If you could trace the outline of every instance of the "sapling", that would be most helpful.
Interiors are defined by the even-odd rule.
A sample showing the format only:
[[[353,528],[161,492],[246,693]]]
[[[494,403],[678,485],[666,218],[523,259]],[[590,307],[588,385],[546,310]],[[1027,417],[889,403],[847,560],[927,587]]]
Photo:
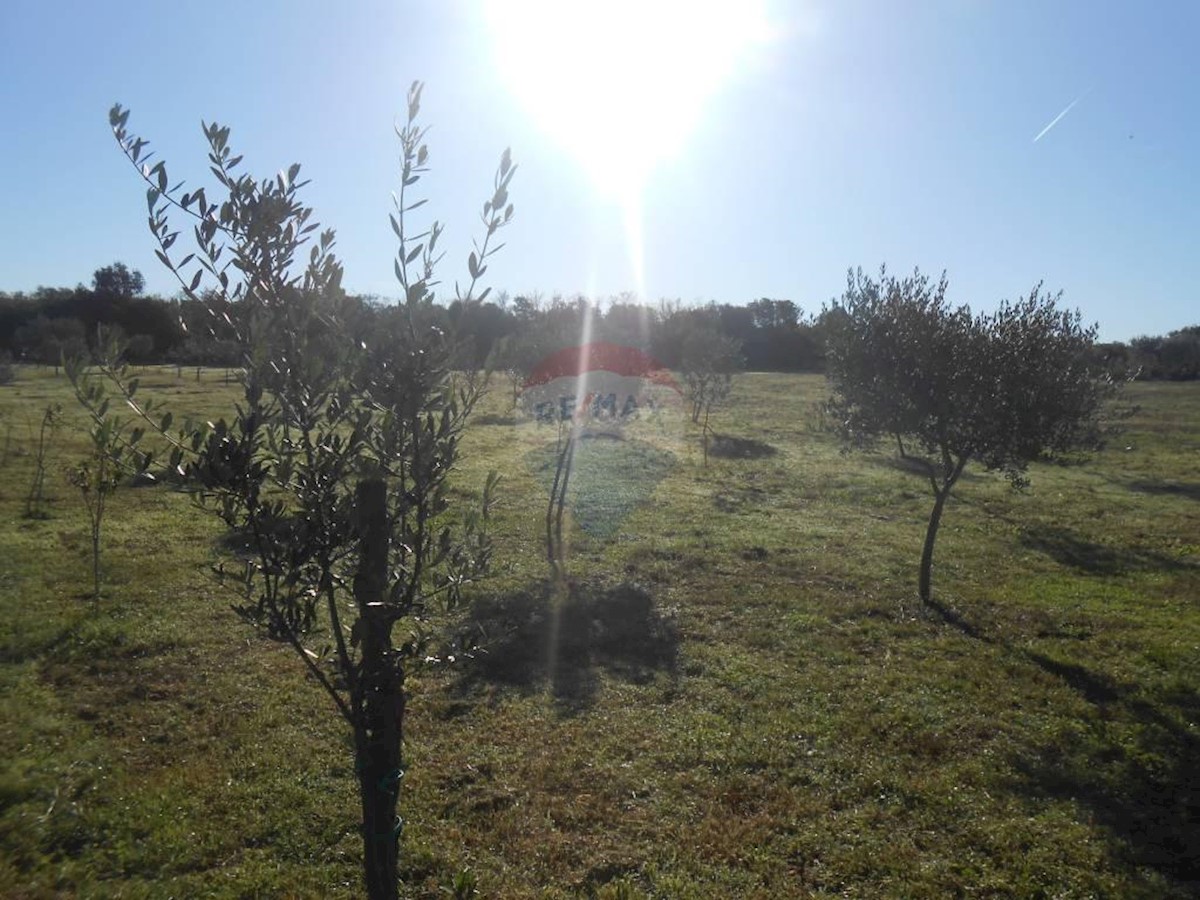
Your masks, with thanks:
[[[87,456],[68,470],[68,480],[80,493],[88,514],[92,554],[93,600],[98,602],[101,594],[101,547],[102,529],[109,499],[126,476],[145,473],[153,456],[138,449],[145,430],[130,418],[113,414],[103,385],[84,360],[76,358],[65,360],[65,369],[78,399],[91,415],[92,422],[88,432],[91,445]],[[137,391],[137,378],[129,379],[127,366],[120,361],[124,354],[124,345],[115,334],[98,329],[96,354],[100,372],[109,373]]]
[[[382,327],[367,341],[351,340],[340,322],[342,268],[334,253],[334,233],[320,229],[299,199],[299,164],[259,181],[237,170],[241,160],[229,147],[229,128],[204,124],[211,168],[223,198],[209,201],[204,186],[188,192],[170,186],[164,162],[145,164],[147,142],[128,132],[128,111],[114,106],[109,120],[120,147],[148,186],[147,201],[158,256],[178,280],[186,299],[204,304],[227,324],[241,353],[243,396],[231,417],[173,427],[170,413],[142,398],[118,366],[100,364],[109,388],[170,443],[170,467],[181,473],[197,500],[248,540],[249,557],[232,579],[242,598],[235,610],[247,621],[291,647],[351,730],[361,806],[365,893],[374,900],[397,898],[400,822],[397,807],[404,770],[405,675],[411,661],[425,656],[422,621],[437,607],[457,605],[464,587],[484,572],[492,552],[486,522],[497,479],[489,475],[478,507],[452,500],[448,483],[465,425],[483,387],[481,378],[453,373],[454,341],[429,318],[441,225],[412,232],[407,219],[425,201],[411,199],[411,190],[428,167],[424,128],[417,125],[422,85],[415,83],[409,93],[407,122],[400,127],[401,171],[392,224],[399,246],[394,268],[404,296],[393,328]],[[477,303],[488,293],[476,289],[496,248],[492,239],[512,218],[507,189],[516,169],[505,150],[482,216],[484,236],[468,257],[466,289],[456,291],[462,304]],[[179,258],[169,214],[194,219],[195,250]],[[84,394],[81,398],[104,421],[103,397]]]
[[[120,456],[120,445],[114,441],[114,430],[110,422],[95,423],[90,432],[92,443],[91,451],[87,457],[69,469],[68,478],[71,484],[78,489],[87,510],[90,530],[93,585],[92,599],[97,603],[101,595],[101,534],[109,497],[117,488],[121,479]]]
[[[704,465],[707,465],[711,432],[710,421],[713,410],[727,400],[731,392],[735,373],[741,368],[741,343],[723,334],[713,326],[701,324],[692,328],[684,338],[681,359],[681,368],[684,379],[686,395],[690,408],[692,422],[701,426]]]
[[[43,412],[34,446],[34,469],[29,491],[27,495],[24,514],[26,518],[47,518],[44,492],[47,467],[46,462],[49,449],[60,427],[62,409],[61,404],[53,403],[47,405]]]

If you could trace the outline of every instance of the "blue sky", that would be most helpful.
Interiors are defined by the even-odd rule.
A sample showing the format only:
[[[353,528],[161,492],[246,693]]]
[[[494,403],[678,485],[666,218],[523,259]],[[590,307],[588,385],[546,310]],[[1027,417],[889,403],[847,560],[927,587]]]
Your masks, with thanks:
[[[388,212],[398,177],[393,123],[413,78],[427,82],[423,115],[432,155],[428,210],[447,224],[445,282],[459,275],[500,151],[510,144],[520,168],[511,188],[517,215],[489,275],[499,290],[605,296],[639,290],[647,300],[744,302],[762,296],[792,299],[811,312],[842,291],[848,266],[949,272],[952,300],[984,309],[1043,280],[1114,340],[1200,322],[1200,296],[1190,265],[1200,257],[1200,117],[1200,3],[1008,2],[945,0],[926,2],[766,2],[772,36],[749,52],[707,102],[684,143],[649,174],[640,198],[641,239],[633,253],[625,208],[498,74],[489,20],[474,0],[414,2],[71,3],[7,0],[0,9],[0,180],[5,212],[0,223],[0,290],[89,282],[93,269],[119,259],[141,270],[154,292],[175,290],[153,253],[139,181],[112,141],[106,111],[115,100],[132,109],[130,125],[167,159],[173,179],[207,184],[201,118],[225,123],[251,171],[267,175],[297,160],[312,182],[305,195],[323,223],[336,227],[349,290],[396,297]],[[564,78],[560,54],[547,55],[546,79]],[[610,112],[593,126],[608,135],[623,124]],[[1074,100],[1072,109],[1035,143],[1035,136]]]

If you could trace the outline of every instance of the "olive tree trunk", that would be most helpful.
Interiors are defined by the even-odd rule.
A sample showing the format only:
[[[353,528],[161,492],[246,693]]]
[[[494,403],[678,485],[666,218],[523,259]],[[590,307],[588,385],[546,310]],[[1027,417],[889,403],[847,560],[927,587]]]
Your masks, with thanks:
[[[965,454],[955,462],[948,451],[943,451],[944,468],[940,484],[931,471],[930,482],[936,500],[928,524],[921,560],[919,578],[919,595],[923,604],[929,604],[931,597],[931,572],[934,548],[944,508],[952,489],[964,470],[968,458]]]
[[[547,558],[553,573],[557,579],[564,573],[565,562],[563,548],[562,530],[564,510],[576,443],[575,427],[573,423],[566,442],[559,451],[556,470],[545,520]]]
[[[354,704],[356,757],[356,770],[359,777],[364,847],[364,879],[369,900],[398,900],[398,866],[400,822],[396,812],[401,778],[401,747],[404,706],[403,673],[399,658],[391,645],[392,612],[385,603],[387,590],[390,532],[386,504],[386,485],[381,479],[365,479],[356,488],[360,525],[360,558],[353,588],[362,628],[361,672]]]
[[[930,600],[931,594],[931,571],[934,548],[942,514],[949,495],[949,486],[936,492],[935,503],[929,520],[920,564],[919,585],[919,595],[922,602],[927,604]]]

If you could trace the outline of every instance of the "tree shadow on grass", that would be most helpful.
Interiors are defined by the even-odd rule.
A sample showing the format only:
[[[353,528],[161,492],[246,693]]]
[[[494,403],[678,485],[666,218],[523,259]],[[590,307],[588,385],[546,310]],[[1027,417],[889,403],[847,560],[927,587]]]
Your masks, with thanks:
[[[1163,896],[1200,896],[1200,734],[1193,723],[1200,722],[1200,693],[1176,680],[1173,684],[1147,687],[1121,681],[1073,661],[1056,658],[995,636],[951,607],[931,599],[927,608],[964,635],[1032,664],[1061,681],[1095,709],[1081,738],[1058,740],[1013,755],[1014,790],[1031,798],[1071,801],[1082,807],[1085,816],[1111,834],[1114,857],[1123,865],[1151,871],[1165,882]]]
[[[758,459],[767,458],[775,455],[779,452],[774,446],[758,440],[714,433],[710,440],[708,453],[711,457],[734,459]]]
[[[80,627],[76,621],[61,625],[35,629],[23,629],[0,640],[0,664],[19,664],[53,654],[77,639]]]
[[[1192,564],[1184,560],[1146,549],[1103,544],[1088,540],[1063,528],[1043,525],[1025,529],[1020,539],[1023,546],[1047,555],[1061,564],[1086,574],[1102,576],[1114,576],[1139,571],[1153,570],[1174,571],[1192,568]]]
[[[993,644],[997,642],[984,629],[969,620],[953,607],[943,603],[936,598],[932,597],[923,604],[929,612],[936,613],[942,621],[958,630],[966,636],[987,644]]]
[[[1200,889],[1200,752],[1200,736],[1188,725],[1200,720],[1200,695],[1188,688],[1168,689],[1149,697],[1136,686],[1122,684],[1075,663],[1057,660],[1028,650],[1023,655],[1045,671],[1058,677],[1095,707],[1098,713],[1086,738],[1065,747],[1059,743],[1015,760],[1019,789],[1032,796],[1072,800],[1082,806],[1118,841],[1117,852],[1131,865],[1153,869],[1184,896],[1197,896]]]
[[[1159,496],[1177,496],[1200,502],[1200,483],[1185,483],[1168,481],[1143,479],[1130,482],[1128,486],[1132,491]]]
[[[504,415],[492,413],[478,415],[472,419],[472,423],[476,425],[495,426],[514,426],[518,423],[515,415]]]
[[[930,463],[921,457],[910,455],[903,456],[893,453],[891,454],[875,455],[868,458],[873,464],[917,477],[927,486],[930,472]],[[958,478],[960,482],[972,482],[981,480],[986,476],[970,469],[965,469]],[[956,502],[959,497],[955,494]]]
[[[528,589],[496,597],[481,598],[473,605],[467,625],[478,633],[480,650],[463,670],[461,687],[491,684],[532,692],[548,684],[561,712],[572,713],[594,704],[601,671],[631,682],[644,684],[658,672],[674,673],[680,637],[673,617],[660,612],[651,594],[643,586],[627,583],[612,585],[571,583],[557,591],[550,583],[541,583]]]

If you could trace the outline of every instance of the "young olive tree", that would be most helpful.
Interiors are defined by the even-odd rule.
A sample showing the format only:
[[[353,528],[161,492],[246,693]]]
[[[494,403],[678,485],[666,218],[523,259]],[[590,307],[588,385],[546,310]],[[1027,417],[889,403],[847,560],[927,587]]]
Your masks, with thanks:
[[[124,473],[122,467],[123,445],[118,442],[119,425],[116,420],[105,417],[94,423],[89,433],[92,444],[89,455],[68,470],[67,476],[70,483],[79,491],[87,512],[90,532],[93,585],[92,600],[98,604],[101,593],[101,548],[102,528],[109,498],[118,488]]]
[[[741,345],[739,341],[724,334],[715,327],[704,323],[696,323],[686,334],[683,340],[681,354],[681,369],[685,385],[685,393],[690,409],[692,422],[701,425],[704,462],[707,466],[709,440],[711,435],[710,418],[713,409],[726,401],[732,389],[734,375],[742,366]]]
[[[221,199],[171,186],[164,163],[147,164],[146,141],[128,131],[128,112],[115,106],[109,117],[118,144],[148,184],[147,207],[160,261],[175,275],[188,299],[209,304],[242,348],[243,396],[231,418],[173,428],[171,413],[136,395],[136,386],[112,366],[101,367],[113,389],[170,442],[170,465],[184,475],[198,499],[246,541],[248,559],[230,577],[243,598],[234,609],[249,622],[291,645],[308,672],[324,690],[352,733],[361,805],[365,891],[372,899],[398,896],[399,791],[404,772],[405,666],[424,655],[422,620],[438,606],[456,604],[463,587],[483,572],[490,554],[486,517],[497,478],[489,476],[477,508],[454,504],[447,486],[468,417],[480,394],[482,379],[451,371],[452,341],[429,316],[441,228],[437,222],[417,234],[407,227],[412,211],[423,203],[410,195],[429,161],[424,129],[417,125],[422,85],[415,82],[408,96],[408,121],[398,129],[402,167],[392,223],[399,245],[394,269],[404,293],[402,324],[371,343],[349,341],[339,320],[342,268],[334,254],[334,232],[320,231],[298,196],[299,165],[260,181],[239,172],[226,127],[203,126]],[[507,190],[516,168],[505,150],[483,216],[483,239],[469,255],[467,290],[457,292],[462,303],[477,303],[487,292],[475,293],[497,234],[513,216]],[[189,217],[196,249],[178,257],[170,215]],[[90,407],[99,422],[106,416],[93,394]]]
[[[899,453],[926,474],[934,499],[920,562],[919,593],[922,602],[930,602],[933,551],[942,515],[951,491],[970,461],[1004,474],[1016,488],[1026,485],[1029,462],[1100,447],[1102,435],[1100,413],[1117,388],[1092,353],[1097,328],[1082,326],[1079,312],[1059,309],[1060,296],[1044,293],[1039,283],[1026,298],[1003,303],[995,313],[973,315],[967,306],[951,307],[946,300],[947,281],[944,275],[935,282],[919,272],[900,280],[882,270],[877,280],[859,270],[849,272],[847,291],[828,319],[829,381],[835,394],[827,406],[848,446],[868,447],[884,436],[895,440]]]
[[[547,353],[547,344],[531,331],[524,331],[507,335],[498,341],[489,361],[490,370],[502,372],[508,386],[513,410],[517,408],[521,392],[530,374],[538,363]]]
[[[36,437],[33,441],[34,453],[33,452],[34,465],[30,487],[26,498],[24,512],[25,518],[36,519],[48,518],[45,493],[48,455],[61,424],[62,406],[57,403],[50,403],[44,409]],[[7,458],[7,445],[5,455]]]
[[[86,457],[67,470],[68,481],[79,491],[88,515],[92,555],[93,601],[98,604],[101,594],[101,560],[103,527],[110,499],[128,476],[144,474],[153,457],[139,447],[146,430],[138,415],[119,414],[113,410],[100,372],[111,372],[133,391],[137,390],[137,379],[130,378],[124,360],[126,345],[115,330],[97,327],[94,357],[100,362],[99,371],[93,371],[85,357],[64,359],[64,366],[77,398],[93,415],[88,434],[91,446]],[[46,408],[38,450],[38,467],[44,469],[44,444],[47,426],[55,430],[61,409]],[[35,480],[35,489],[39,496],[43,486]]]

